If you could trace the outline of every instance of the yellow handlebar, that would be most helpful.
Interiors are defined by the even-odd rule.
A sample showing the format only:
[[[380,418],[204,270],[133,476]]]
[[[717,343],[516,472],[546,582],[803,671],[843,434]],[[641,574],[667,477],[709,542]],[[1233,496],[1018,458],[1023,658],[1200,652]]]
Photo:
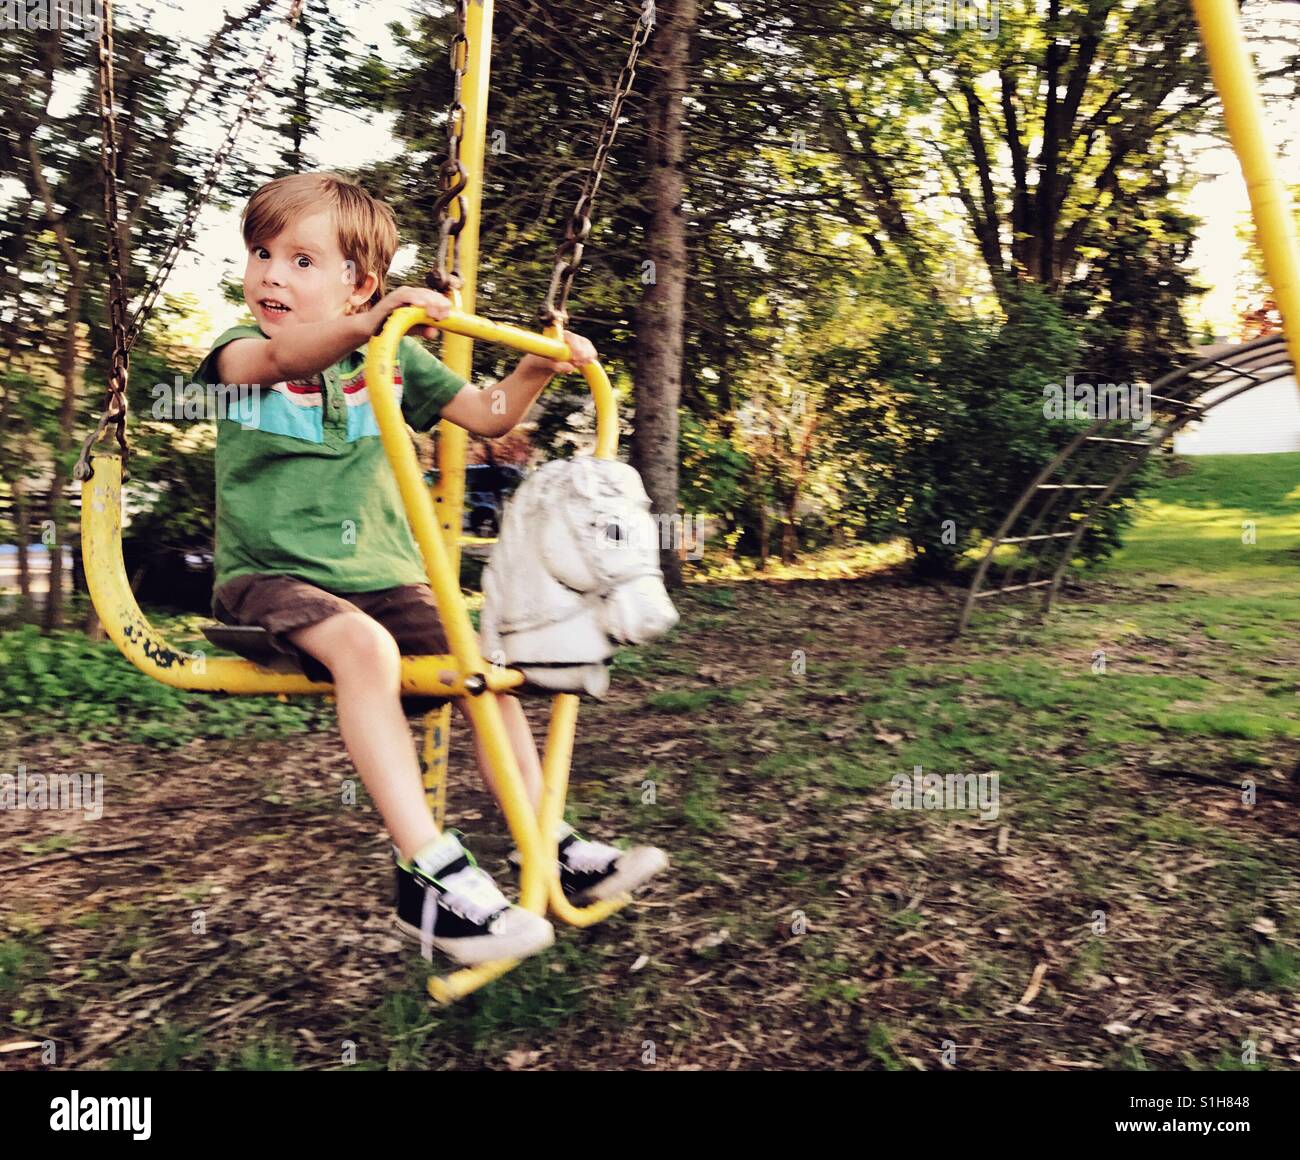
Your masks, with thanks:
[[[461,673],[486,674],[493,668],[485,663],[461,593],[452,555],[439,532],[437,517],[392,387],[400,340],[412,327],[427,326],[557,360],[569,360],[571,351],[557,334],[538,334],[462,312],[458,302],[448,318],[434,321],[419,307],[399,307],[367,346],[365,368],[367,393],[416,543],[420,549],[445,633]],[[500,801],[523,861],[519,904],[540,915],[549,907],[563,920],[580,926],[603,919],[629,901],[625,895],[578,909],[568,902],[560,883],[553,844],[565,797],[578,708],[576,694],[555,694],[543,763],[544,794],[541,819],[532,810],[494,691],[466,699],[466,708],[489,765]],[[613,390],[601,365],[594,362],[580,368],[594,398],[597,417],[596,458],[612,458],[617,448],[617,413]],[[444,1002],[464,994],[507,971],[514,963],[496,962],[429,981],[430,994]]]
[[[433,320],[420,307],[401,307],[393,312],[379,334],[372,339],[367,349],[367,386],[371,386],[372,365],[376,379],[391,382],[400,339],[416,326],[431,326],[443,331],[504,346],[552,360],[568,360],[572,353],[557,332],[537,333],[463,312],[457,306],[446,319]],[[617,451],[618,428],[616,400],[608,376],[598,361],[580,368],[594,401],[597,421],[596,458],[612,459]]]

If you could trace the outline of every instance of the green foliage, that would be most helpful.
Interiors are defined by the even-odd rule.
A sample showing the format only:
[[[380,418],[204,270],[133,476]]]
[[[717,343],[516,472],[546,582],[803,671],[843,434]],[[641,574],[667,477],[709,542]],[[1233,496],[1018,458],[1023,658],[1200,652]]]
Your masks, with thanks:
[[[929,576],[951,575],[964,553],[992,532],[1031,478],[1077,428],[1044,416],[1044,389],[1063,382],[1079,358],[1079,337],[1059,307],[1038,288],[1020,290],[1013,313],[1005,322],[959,315],[933,302],[917,302],[866,345],[836,348],[817,360],[816,372],[827,384],[829,437],[821,453],[844,465],[847,486],[840,511],[863,537],[882,539],[903,534],[914,548],[918,573]],[[1116,542],[1118,529],[1130,518],[1127,504],[1118,499],[1084,545],[1084,556],[1100,555]]]
[[[679,444],[681,458],[680,489],[681,504],[685,511],[731,512],[746,503],[746,478],[751,468],[749,457],[735,446],[729,433],[715,420],[703,420],[688,411],[682,414]]]
[[[232,1060],[216,1066],[215,1070],[247,1071],[295,1071],[293,1044],[273,1036],[263,1036],[241,1047]]]
[[[319,722],[324,709],[316,697],[282,703],[271,697],[235,697],[187,692],[156,682],[131,666],[111,642],[93,643],[77,632],[57,632],[43,636],[33,625],[0,634],[0,716],[17,720],[21,730],[31,733],[74,733],[84,738],[127,738],[162,747],[178,746],[195,737],[221,737],[236,734],[265,737],[308,730]]]
[[[661,712],[679,714],[694,714],[717,702],[728,701],[733,702],[743,700],[745,695],[739,690],[700,689],[693,690],[670,691],[654,693],[645,699],[647,708]]]
[[[387,1065],[390,1070],[427,1069],[431,1060],[445,1059],[450,1047],[480,1055],[504,1051],[510,1045],[544,1038],[580,1017],[587,1002],[581,980],[593,968],[592,952],[575,942],[557,941],[552,952],[526,961],[504,978],[446,1009],[432,1008],[424,987],[432,968],[419,960],[412,964],[402,988],[384,996],[377,1010],[382,1035],[392,1043]]]
[[[124,550],[129,562],[146,553],[151,556],[211,548],[214,537],[215,513],[215,427],[210,425],[198,431],[173,433],[186,442],[183,449],[171,438],[132,459],[133,485],[140,502],[149,505],[135,514],[123,531]]]
[[[1106,218],[1105,244],[1092,248],[1086,277],[1061,295],[1060,302],[1071,318],[1079,321],[1092,364],[1105,370],[1105,380],[1115,382],[1152,381],[1186,361],[1191,338],[1183,317],[1182,306],[1200,293],[1184,266],[1195,240],[1196,220],[1168,201],[1172,191],[1157,166],[1147,177],[1144,193],[1152,201],[1147,213],[1138,213],[1129,198],[1113,203]]]
[[[211,1067],[211,1053],[204,1047],[202,1031],[167,1023],[154,1029],[145,1037],[116,1056],[109,1064],[110,1071],[177,1071],[186,1067],[197,1068]]]
[[[0,45],[5,114],[0,120],[0,178],[4,179],[6,206],[0,226],[0,312],[5,318],[0,337],[0,500],[20,477],[27,480],[31,515],[55,520],[59,541],[71,541],[72,513],[64,488],[80,445],[102,406],[113,344],[109,313],[94,37],[14,31]],[[224,124],[232,113],[229,93],[248,88],[251,61],[261,57],[269,25],[282,17],[277,5],[258,5],[228,22],[212,42],[157,32],[148,14],[117,13],[114,66],[120,117],[117,178],[127,298],[137,300],[177,233],[199,176],[211,160],[211,142],[195,140],[185,129],[216,115]],[[133,447],[131,498],[147,508],[161,500],[158,518],[136,530],[155,551],[210,542],[212,497],[210,463],[191,462],[194,421],[151,421],[154,385],[189,379],[196,328],[182,325],[192,301],[175,310],[164,300],[133,349],[128,395]],[[267,173],[268,151],[246,151],[238,165],[227,167],[211,199],[248,194]],[[319,0],[309,5],[299,36],[323,17]],[[283,131],[294,141],[302,137],[302,120],[292,118]],[[45,604],[51,625],[62,623],[57,598]]]
[[[1281,945],[1261,947],[1245,950],[1236,944],[1221,950],[1215,966],[1216,972],[1223,983],[1232,990],[1244,989],[1283,992],[1293,991],[1300,983],[1300,960],[1290,948]]]
[[[0,941],[0,998],[7,998],[17,994],[26,983],[39,976],[43,968],[45,956],[26,943],[15,940]]]

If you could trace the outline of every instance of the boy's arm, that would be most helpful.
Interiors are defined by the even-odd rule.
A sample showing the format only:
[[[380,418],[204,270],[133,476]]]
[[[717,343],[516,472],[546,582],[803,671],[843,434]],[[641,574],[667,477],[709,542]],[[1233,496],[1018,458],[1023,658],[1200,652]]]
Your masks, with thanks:
[[[370,310],[321,322],[284,325],[268,339],[238,339],[223,347],[218,356],[217,369],[221,381],[227,383],[267,384],[304,378],[324,370],[363,345],[380,329],[390,313],[400,306],[413,305],[422,307],[430,317],[441,319],[450,314],[451,304],[446,297],[434,291],[418,287],[402,287],[388,294]]]
[[[295,324],[269,338],[241,338],[227,344],[218,354],[217,370],[222,383],[270,384],[309,377],[327,368],[369,340],[368,312],[317,323]]]
[[[481,389],[468,383],[442,408],[441,417],[475,434],[488,437],[498,437],[507,433],[518,424],[556,372],[551,361],[526,354],[514,371],[491,388]]]
[[[566,330],[563,337],[571,349],[572,361],[557,362],[530,354],[525,355],[511,374],[489,389],[479,389],[471,384],[466,386],[442,409],[441,416],[473,433],[489,437],[498,437],[509,432],[522,420],[540,393],[557,373],[569,372],[596,359],[596,352],[589,340]]]

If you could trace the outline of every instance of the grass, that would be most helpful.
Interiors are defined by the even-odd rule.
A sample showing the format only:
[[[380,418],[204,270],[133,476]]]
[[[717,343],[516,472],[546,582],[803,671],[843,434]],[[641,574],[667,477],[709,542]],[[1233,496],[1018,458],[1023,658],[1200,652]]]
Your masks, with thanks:
[[[1300,453],[1269,455],[1204,456],[1178,463],[1184,473],[1166,479],[1153,494],[1140,502],[1138,522],[1107,571],[1192,585],[1198,591],[1220,593],[1233,589],[1245,576],[1251,579],[1251,591],[1234,593],[1250,602],[1249,617],[1259,612],[1285,611],[1290,622],[1300,619],[1300,605],[1285,602],[1285,589],[1300,560]]]
[[[581,711],[570,816],[593,836],[654,841],[673,854],[673,878],[637,907],[588,932],[559,931],[556,947],[448,1011],[429,1005],[425,962],[372,948],[387,915],[373,813],[347,831],[329,787],[296,798],[295,829],[281,818],[301,770],[337,757],[335,738],[304,735],[305,718],[262,720],[294,736],[294,757],[193,818],[211,862],[163,883],[128,858],[114,862],[111,897],[55,904],[65,862],[0,908],[0,1019],[14,1037],[79,1039],[90,1005],[99,1013],[183,958],[176,916],[211,898],[213,923],[237,921],[248,901],[297,890],[273,863],[290,839],[339,871],[332,920],[283,934],[251,917],[222,962],[219,988],[198,988],[89,1066],[281,1070],[295,1068],[798,1066],[934,1070],[949,1039],[959,1067],[1043,1067],[1058,1059],[1119,1069],[1290,1069],[1288,1029],[1300,1018],[1300,913],[1289,812],[1277,803],[1300,733],[1295,674],[1300,660],[1300,456],[1200,458],[1171,474],[1145,502],[1124,550],[1100,572],[1106,597],[1072,596],[1032,631],[1013,607],[983,614],[973,635],[955,645],[944,638],[952,603],[932,593],[797,580],[752,585],[740,574],[683,593],[683,624],[670,638],[615,658],[615,696]],[[928,773],[997,774],[999,817],[985,821],[971,810],[891,809],[891,779],[919,765]],[[214,1013],[263,987],[260,971],[287,963],[317,964],[299,996],[212,1031]],[[69,734],[80,710],[40,683],[38,649],[0,637],[39,699],[33,712]],[[8,844],[5,863],[80,851],[86,834],[35,828]],[[70,676],[52,651],[44,668],[79,700],[108,676],[96,655]],[[198,768],[208,728],[253,728],[254,718],[207,718],[187,703]],[[451,811],[474,808],[479,829],[496,829],[481,794],[457,780]],[[133,730],[159,706],[125,684],[120,720]],[[1014,1012],[1038,963],[1050,967],[1028,1014]],[[1275,794],[1246,805],[1243,781]],[[1104,1030],[1147,1011],[1130,1035]],[[128,837],[148,838],[151,818],[141,813]],[[1257,1061],[1241,1062],[1244,1039],[1261,1043]],[[806,651],[806,673],[791,670],[793,649]],[[121,664],[114,679],[145,681]],[[1211,785],[1162,775],[1193,772]]]
[[[35,625],[26,625],[0,634],[0,717],[27,735],[70,734],[85,739],[129,738],[163,748],[180,746],[196,738],[242,736],[258,740],[316,728],[326,711],[318,698],[299,698],[282,702],[272,697],[231,697],[183,691],[156,682],[131,666],[110,641],[91,642],[79,631],[62,631],[43,636]],[[194,644],[201,617],[158,618],[158,628],[181,647]]]

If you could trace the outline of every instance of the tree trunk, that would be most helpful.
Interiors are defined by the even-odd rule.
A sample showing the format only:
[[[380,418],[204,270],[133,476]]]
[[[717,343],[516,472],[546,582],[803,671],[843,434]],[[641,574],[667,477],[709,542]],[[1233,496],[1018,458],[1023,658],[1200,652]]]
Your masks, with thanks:
[[[64,505],[64,491],[69,481],[67,459],[75,434],[79,371],[78,332],[82,294],[82,280],[80,276],[71,277],[65,301],[65,330],[60,358],[60,373],[63,380],[63,392],[58,431],[53,459],[53,476],[49,496],[50,517],[54,526],[53,542],[50,546],[49,585],[44,608],[43,627],[46,632],[63,627],[63,541],[67,521]]]
[[[782,541],[782,558],[785,563],[792,563],[797,555],[796,532],[796,508],[807,473],[807,466],[815,432],[819,422],[818,416],[814,414],[805,425],[792,475],[786,507]]]
[[[17,557],[19,588],[19,597],[17,611],[19,621],[26,624],[31,618],[31,578],[29,553],[30,533],[30,520],[25,480],[20,469],[13,475],[12,492],[15,509],[15,518],[17,541]]]
[[[311,126],[311,110],[309,100],[309,89],[314,55],[313,48],[313,27],[309,14],[304,12],[298,21],[298,30],[301,34],[303,46],[303,59],[298,75],[294,101],[290,114],[290,147],[285,156],[288,169],[295,173],[304,170],[303,151],[304,139]]]
[[[1058,197],[1057,184],[1060,142],[1058,91],[1061,47],[1057,39],[1060,0],[1050,0],[1045,29],[1047,40],[1045,67],[1046,86],[1042,141],[1039,162],[1039,183],[1035,194],[1037,215],[1036,227],[1038,248],[1038,280],[1043,287],[1053,288],[1056,272],[1056,233]]]
[[[794,508],[797,501],[797,492],[792,492],[790,501],[785,511],[782,526],[781,549],[781,558],[784,563],[789,564],[794,562],[797,556],[795,530],[795,518]]]
[[[696,0],[667,0],[657,6],[661,22],[656,32],[650,97],[651,124],[647,139],[649,168],[648,191],[649,202],[648,253],[653,274],[638,307],[635,376],[635,423],[631,446],[631,463],[642,475],[654,511],[665,524],[674,524],[678,510],[679,408],[683,362],[685,293],[688,261],[684,212],[684,98],[689,78],[689,57],[697,20]],[[679,588],[682,583],[681,558],[661,534],[661,563],[668,588]]]

